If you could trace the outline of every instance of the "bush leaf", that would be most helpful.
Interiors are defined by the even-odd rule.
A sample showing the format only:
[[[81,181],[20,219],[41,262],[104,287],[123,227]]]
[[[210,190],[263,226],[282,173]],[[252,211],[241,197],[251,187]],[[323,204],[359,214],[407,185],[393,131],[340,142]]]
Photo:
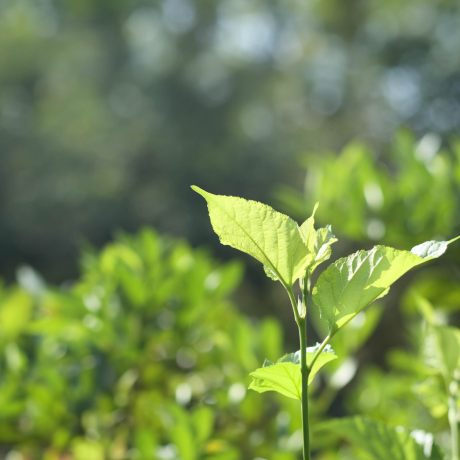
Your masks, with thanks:
[[[416,431],[411,433],[399,427],[394,427],[362,417],[348,417],[321,423],[316,430],[326,430],[331,431],[346,439],[352,444],[369,455],[373,460],[442,460],[443,456],[439,448],[433,441],[433,435],[420,431]]]
[[[423,344],[423,354],[427,365],[434,368],[442,373],[448,383],[454,379],[453,375],[456,369],[460,368],[460,330],[454,327],[448,326],[432,326],[428,326],[426,337]]]
[[[261,393],[268,391],[276,391],[284,395],[292,398],[301,400],[301,380],[300,351],[285,355],[275,363],[266,360],[262,368],[258,369],[250,374],[254,380],[250,384],[249,388]],[[319,369],[328,362],[337,358],[329,344],[318,357],[314,364],[310,373],[308,383],[310,384]],[[317,344],[316,346],[307,348],[307,364],[309,363],[321,344]]]
[[[212,226],[214,230],[218,235],[222,244],[231,246],[249,254],[264,264],[266,273],[273,279],[279,279],[285,287],[290,288],[299,277],[304,276],[306,267],[313,261],[314,254],[303,242],[297,223],[289,217],[276,211],[272,208],[259,202],[251,201],[236,197],[218,195],[214,195],[192,185],[193,190],[200,194],[206,199]]]
[[[427,242],[413,248],[411,252],[407,251],[400,251],[386,246],[377,246],[369,251],[360,251],[345,258],[339,259],[321,274],[313,290],[312,297],[315,304],[320,308],[321,317],[329,324],[329,332],[333,334],[353,318],[370,303],[386,294],[393,283],[410,269],[443,254],[451,241],[447,242]]]

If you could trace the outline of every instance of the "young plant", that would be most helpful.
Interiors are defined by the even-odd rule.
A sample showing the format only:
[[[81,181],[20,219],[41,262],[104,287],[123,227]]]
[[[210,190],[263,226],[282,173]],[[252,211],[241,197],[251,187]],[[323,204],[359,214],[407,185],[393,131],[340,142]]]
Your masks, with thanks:
[[[410,251],[400,251],[386,246],[377,246],[369,251],[361,251],[336,261],[321,274],[315,286],[311,287],[311,276],[318,265],[330,258],[332,244],[337,241],[329,226],[314,230],[314,215],[318,205],[313,208],[312,216],[299,226],[294,220],[264,204],[235,197],[214,195],[192,185],[194,190],[206,199],[212,226],[222,244],[229,245],[251,255],[263,264],[265,272],[271,279],[281,281],[289,296],[299,331],[300,351],[283,356],[275,364],[266,360],[263,367],[250,374],[253,378],[250,388],[259,392],[276,391],[284,395],[301,401],[303,436],[303,460],[310,460],[310,447],[308,407],[308,385],[321,367],[336,357],[329,344],[330,339],[368,305],[388,292],[391,285],[406,272],[416,266],[442,255],[453,240],[446,242],[429,241],[415,247]],[[307,349],[306,325],[310,299],[320,308],[321,317],[328,323],[328,333],[323,342]],[[296,302],[292,287],[298,279],[302,294]]]

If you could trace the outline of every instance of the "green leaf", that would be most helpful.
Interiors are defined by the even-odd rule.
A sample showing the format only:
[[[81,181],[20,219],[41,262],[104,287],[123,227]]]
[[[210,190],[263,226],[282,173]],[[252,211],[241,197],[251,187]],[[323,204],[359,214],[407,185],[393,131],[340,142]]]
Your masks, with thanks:
[[[362,417],[350,417],[348,418],[336,419],[320,424],[315,430],[326,430],[331,431],[346,439],[356,447],[363,451],[375,460],[424,460],[428,459],[435,460],[442,460],[443,457],[438,447],[433,441],[433,435],[420,431],[416,431],[411,433],[401,427],[394,427]]]
[[[435,314],[433,305],[426,298],[422,296],[416,291],[413,289],[407,294],[414,302],[416,307],[421,314],[426,320],[430,324],[435,324]]]
[[[72,447],[71,448],[73,456],[72,457],[76,460],[104,460],[104,449],[101,443],[88,441],[84,439],[80,438],[76,438],[72,443]]]
[[[184,460],[196,460],[197,456],[197,447],[195,441],[195,437],[189,425],[184,421],[180,423],[176,423],[171,430],[171,437],[174,443],[177,447],[181,458]]]
[[[263,267],[266,275],[270,278],[275,281],[277,281],[279,280],[277,276],[268,266],[264,265]]]
[[[338,241],[336,237],[332,233],[330,224],[326,227],[317,230],[316,235],[317,235],[314,248],[314,251],[316,255],[314,262],[311,269],[311,273],[315,270],[318,265],[330,258],[332,252],[331,247],[332,244]]]
[[[300,351],[285,355],[275,363],[266,360],[262,368],[258,369],[250,374],[253,380],[248,388],[261,393],[268,391],[276,391],[284,395],[292,398],[301,400],[301,368],[300,363],[301,358]],[[309,385],[320,368],[330,361],[337,358],[330,345],[327,345],[316,360],[310,373],[308,382]],[[318,343],[316,346],[307,348],[307,366],[320,346]]]
[[[297,223],[289,217],[274,210],[268,206],[257,202],[235,197],[216,195],[207,192],[193,185],[193,189],[207,200],[212,227],[218,235],[222,244],[231,246],[249,254],[264,264],[270,277],[279,279],[285,287],[290,288],[297,279],[304,275],[306,268],[313,259],[313,255],[302,240]]]
[[[320,308],[321,317],[329,324],[329,332],[333,334],[353,318],[370,303],[386,294],[393,283],[410,269],[416,266],[441,255],[451,241],[442,243],[430,242],[417,246],[411,251],[400,251],[386,246],[377,246],[369,251],[360,251],[345,258],[339,259],[321,274],[313,290],[312,297],[315,304]]]
[[[324,228],[319,229],[315,232],[314,223],[314,215],[320,203],[316,203],[311,217],[306,220],[299,228],[302,239],[306,246],[308,247],[309,251],[314,253],[314,257],[310,266],[310,272],[312,273],[318,265],[330,258],[331,254],[331,246],[334,242],[338,241],[332,233],[330,225]]]
[[[460,369],[460,330],[454,327],[446,326],[428,326],[426,336],[423,345],[423,354],[427,365],[434,368],[443,374],[447,381],[448,385],[453,378],[453,375],[456,369]]]
[[[431,259],[440,257],[447,250],[447,246],[451,243],[457,240],[460,236],[449,241],[444,242],[430,241],[426,242],[412,248],[411,253],[415,254],[424,259]]]
[[[317,238],[317,234],[314,228],[314,216],[317,209],[320,203],[316,203],[313,210],[312,214],[299,228],[300,234],[303,241],[311,253],[315,250],[315,246]]]
[[[260,345],[260,348],[265,356],[270,360],[274,359],[282,353],[284,340],[283,333],[283,329],[277,319],[269,317],[265,317],[260,326],[257,341]]]
[[[11,291],[0,306],[0,335],[5,338],[9,339],[13,339],[25,330],[31,318],[33,307],[33,299],[28,293],[22,290],[16,288]]]
[[[134,433],[134,445],[136,449],[140,452],[142,459],[149,460],[155,460],[155,451],[158,444],[155,433],[151,433],[149,429],[143,428],[138,428]]]
[[[449,408],[448,405],[448,401],[446,397],[446,383],[440,375],[432,375],[424,380],[413,384],[411,387],[411,391],[418,396],[420,400],[429,410],[432,417],[438,419],[446,417]]]
[[[214,413],[212,409],[206,406],[201,406],[194,410],[192,414],[192,418],[195,435],[195,443],[199,444],[203,443],[208,440],[211,435],[213,431],[214,425]]]

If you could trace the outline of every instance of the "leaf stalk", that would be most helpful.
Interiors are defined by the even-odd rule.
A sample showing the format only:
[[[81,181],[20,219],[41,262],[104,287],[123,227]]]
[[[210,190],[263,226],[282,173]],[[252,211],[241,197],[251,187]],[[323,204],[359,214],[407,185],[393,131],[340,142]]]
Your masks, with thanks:
[[[310,372],[315,362],[326,346],[329,342],[332,337],[331,333],[330,335],[328,335],[322,343],[318,350],[316,352],[309,364],[308,367]]]
[[[295,300],[294,294],[292,290],[292,288],[287,288],[289,287],[285,286],[287,292],[290,298],[295,317],[296,322],[300,329],[300,323],[301,319],[300,312],[299,312],[297,304]]]
[[[309,376],[311,369],[307,363],[307,316],[309,296],[311,281],[311,273],[307,268],[305,276],[302,280],[301,278],[300,286],[302,290],[302,307],[298,324],[299,330],[301,357],[301,378],[302,394],[301,403],[302,421],[303,443],[303,456],[304,460],[310,460],[310,444],[309,421],[308,387]]]

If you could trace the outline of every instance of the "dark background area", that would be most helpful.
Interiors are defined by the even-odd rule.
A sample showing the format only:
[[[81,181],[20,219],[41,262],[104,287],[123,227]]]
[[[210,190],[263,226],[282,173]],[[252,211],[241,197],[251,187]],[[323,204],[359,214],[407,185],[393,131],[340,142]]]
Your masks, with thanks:
[[[76,276],[78,247],[83,241],[99,247],[118,229],[134,230],[148,223],[160,231],[189,238],[194,245],[209,244],[218,256],[228,258],[232,253],[219,246],[206,219],[204,206],[188,187],[193,183],[214,193],[237,195],[274,204],[272,192],[278,182],[302,189],[305,172],[298,170],[296,160],[302,152],[339,151],[350,139],[359,138],[369,143],[383,159],[399,125],[410,126],[419,138],[428,132],[439,134],[439,142],[456,134],[460,126],[459,84],[460,18],[458,2],[439,1],[385,2],[268,2],[167,0],[163,1],[3,1],[0,6],[0,124],[1,248],[0,273],[9,280],[19,264],[27,263],[38,269],[49,281],[60,282]]]

